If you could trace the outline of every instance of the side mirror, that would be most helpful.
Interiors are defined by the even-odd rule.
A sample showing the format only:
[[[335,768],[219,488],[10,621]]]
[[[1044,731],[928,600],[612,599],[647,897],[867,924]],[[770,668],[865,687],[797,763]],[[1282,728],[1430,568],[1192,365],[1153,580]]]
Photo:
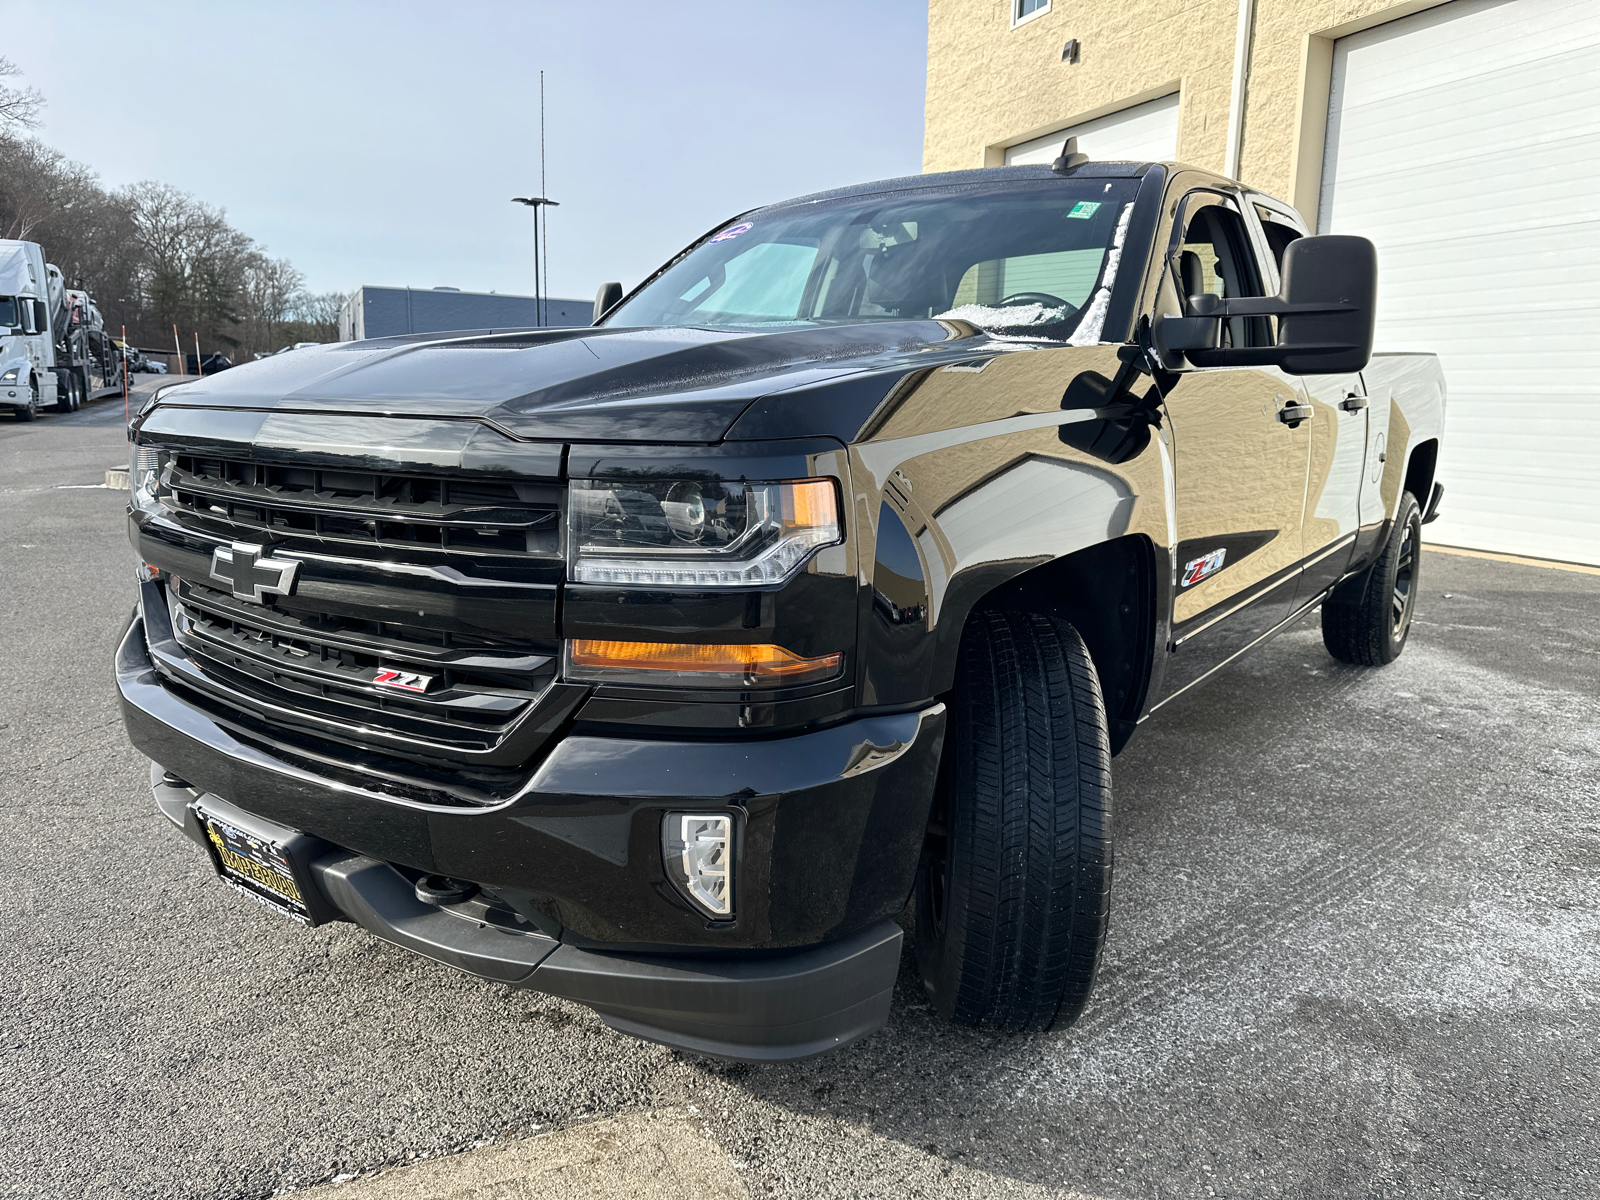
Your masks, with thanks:
[[[1370,240],[1345,234],[1303,237],[1289,244],[1284,257],[1282,293],[1276,297],[1246,297],[1222,299],[1209,295],[1189,297],[1184,317],[1165,317],[1154,326],[1155,347],[1164,364],[1178,367],[1180,354],[1199,367],[1276,365],[1293,374],[1347,373],[1364,369],[1372,356],[1376,293],[1376,252]],[[1218,347],[1218,335],[1223,318],[1268,315],[1280,319],[1276,345],[1256,347]]]
[[[620,302],[623,294],[623,290],[619,282],[608,282],[602,284],[596,294],[591,325],[597,325],[606,314]]]
[[[1282,299],[1291,310],[1280,317],[1277,348],[1285,352],[1279,366],[1293,374],[1340,373],[1363,370],[1369,363],[1373,349],[1377,276],[1376,251],[1371,240],[1355,236],[1325,235],[1297,239],[1289,244],[1284,255]]]

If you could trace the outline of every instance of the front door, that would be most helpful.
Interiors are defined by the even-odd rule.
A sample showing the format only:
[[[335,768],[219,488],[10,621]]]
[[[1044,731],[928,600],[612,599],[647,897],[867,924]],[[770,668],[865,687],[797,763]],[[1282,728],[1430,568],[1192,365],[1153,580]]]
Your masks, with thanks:
[[[1164,696],[1172,695],[1249,646],[1288,616],[1295,594],[1302,549],[1302,520],[1311,434],[1309,423],[1287,423],[1282,417],[1299,403],[1299,380],[1273,367],[1185,369],[1165,397],[1173,435],[1177,543],[1172,645],[1162,687]],[[1262,275],[1238,210],[1216,193],[1197,193],[1189,198],[1184,237],[1173,257],[1173,275],[1187,292],[1205,291],[1228,297],[1262,295]],[[1270,345],[1272,333],[1264,318],[1233,318],[1223,322],[1224,345]]]

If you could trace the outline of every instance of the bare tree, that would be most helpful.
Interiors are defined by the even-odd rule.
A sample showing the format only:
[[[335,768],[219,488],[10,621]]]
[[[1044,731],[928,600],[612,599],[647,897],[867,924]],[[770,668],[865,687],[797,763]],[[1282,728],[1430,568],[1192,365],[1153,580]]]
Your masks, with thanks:
[[[0,55],[0,136],[11,136],[18,130],[35,128],[39,123],[38,115],[45,103],[43,95],[35,88],[22,88],[6,84],[3,80],[21,76],[23,72],[8,58]]]
[[[228,222],[226,213],[172,186],[150,181],[107,192],[91,169],[73,161],[36,139],[15,135],[36,122],[43,99],[36,91],[5,84],[20,72],[10,61],[0,57],[0,236],[40,242],[48,260],[61,268],[69,286],[85,288],[94,296],[110,328],[126,327],[136,344],[165,346],[176,324],[186,341],[197,332],[205,350],[230,349],[238,360],[295,342],[334,340],[339,298],[306,293],[303,278],[287,260],[270,258],[263,248]]]

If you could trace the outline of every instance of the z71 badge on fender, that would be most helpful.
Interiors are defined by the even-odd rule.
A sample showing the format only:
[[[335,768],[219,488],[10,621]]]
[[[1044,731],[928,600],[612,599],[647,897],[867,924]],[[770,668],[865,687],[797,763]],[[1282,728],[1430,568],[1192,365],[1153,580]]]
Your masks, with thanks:
[[[372,682],[381,686],[422,693],[428,690],[434,678],[422,674],[391,669],[381,669],[376,674]]]
[[[1183,588],[1191,586],[1222,569],[1226,555],[1226,548],[1219,548],[1198,559],[1185,564],[1180,584]]]

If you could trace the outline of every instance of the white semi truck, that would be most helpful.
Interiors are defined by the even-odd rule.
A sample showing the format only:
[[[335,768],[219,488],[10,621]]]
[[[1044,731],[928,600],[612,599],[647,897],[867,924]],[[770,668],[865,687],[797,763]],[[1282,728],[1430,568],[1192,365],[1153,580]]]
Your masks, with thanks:
[[[66,288],[59,268],[45,262],[41,248],[33,242],[0,239],[0,408],[9,408],[19,420],[32,420],[44,405],[66,412],[77,410],[96,387],[112,385],[122,369],[119,350],[103,331],[100,314],[87,294]]]

